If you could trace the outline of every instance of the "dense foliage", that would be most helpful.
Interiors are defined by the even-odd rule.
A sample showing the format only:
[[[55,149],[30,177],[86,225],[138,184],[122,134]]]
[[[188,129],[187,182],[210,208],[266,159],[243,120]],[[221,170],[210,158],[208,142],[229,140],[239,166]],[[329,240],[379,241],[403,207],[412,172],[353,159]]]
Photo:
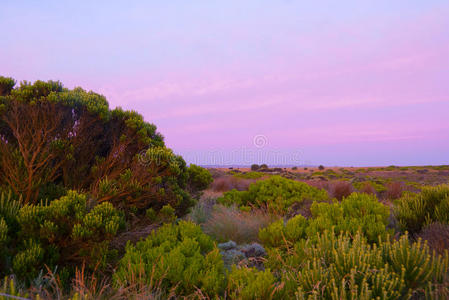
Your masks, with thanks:
[[[123,214],[106,201],[89,209],[86,196],[70,190],[67,195],[53,201],[48,205],[37,205],[29,204],[19,209],[15,218],[19,228],[17,235],[20,242],[15,245],[17,249],[12,252],[12,268],[15,274],[21,278],[30,280],[36,277],[40,271],[47,267],[52,268],[56,266],[63,268],[67,267],[66,271],[70,273],[70,269],[85,262],[91,268],[99,267],[104,268],[110,256],[114,254],[109,247],[109,242],[124,225]]]
[[[251,206],[261,208],[265,208],[270,211],[278,213],[286,213],[291,206],[296,203],[299,204],[306,200],[322,201],[328,199],[328,196],[326,191],[318,189],[304,183],[288,179],[278,176],[272,176],[269,179],[252,183],[249,187],[248,191],[241,191],[233,190],[224,193],[223,197],[219,198],[218,202],[224,205]]]
[[[181,221],[179,225],[166,224],[147,237],[144,241],[140,241],[135,245],[127,244],[126,253],[120,262],[114,277],[117,284],[129,285],[137,278],[147,284],[154,280],[157,281],[161,280],[163,288],[168,292],[174,287],[178,295],[185,295],[194,292],[196,288],[200,288],[207,295],[215,295],[221,293],[224,288],[224,265],[219,251],[210,237],[204,234],[199,226],[189,222]]]
[[[162,136],[156,132],[156,126],[144,121],[141,115],[132,111],[125,111],[119,108],[111,110],[105,98],[101,95],[78,88],[71,90],[64,88],[60,82],[50,81],[46,82],[38,81],[34,83],[23,82],[19,87],[15,88],[12,79],[2,77],[0,81],[1,90],[0,99],[0,186],[10,189],[17,195],[23,195],[24,203],[37,203],[41,200],[57,198],[65,194],[65,190],[71,189],[87,191],[97,198],[99,202],[107,201],[122,209],[128,210],[132,207],[137,207],[142,214],[149,206],[158,209],[169,202],[180,214],[186,213],[193,202],[184,190],[188,176],[185,161],[165,147]]]
[[[431,254],[427,246],[419,241],[410,245],[407,236],[403,236],[397,241],[391,241],[387,239],[377,244],[369,244],[361,232],[354,235],[345,234],[341,235],[327,230],[311,239],[303,240],[293,245],[289,245],[286,251],[279,252],[277,247],[270,249],[267,265],[271,267],[274,274],[284,283],[283,298],[312,299],[409,299],[412,295],[417,298],[427,296],[433,299],[445,299],[449,294],[446,286],[449,264],[449,257],[447,253],[444,257]]]
[[[371,241],[377,241],[379,237],[385,238],[387,234],[386,226],[388,222],[389,211],[388,207],[378,202],[375,196],[353,193],[341,202],[327,203],[326,202],[320,203],[314,202],[311,208],[312,217],[307,219],[301,215],[297,215],[285,222],[281,219],[273,223],[260,231],[259,236],[262,242],[269,247],[280,247],[286,244],[294,244],[302,239],[315,237],[319,233],[327,229],[333,228],[337,232],[347,232],[353,234],[360,231]]]
[[[413,233],[417,233],[426,225],[428,225],[434,222],[439,222],[445,224],[449,224],[449,184],[432,187],[424,187],[420,193],[408,193],[399,199],[395,201],[395,206],[394,211],[397,218],[402,229]]]
[[[213,180],[212,176],[208,170],[194,164],[191,164],[187,170],[188,178],[188,187],[192,194],[196,194],[201,191],[206,189],[209,187]]]

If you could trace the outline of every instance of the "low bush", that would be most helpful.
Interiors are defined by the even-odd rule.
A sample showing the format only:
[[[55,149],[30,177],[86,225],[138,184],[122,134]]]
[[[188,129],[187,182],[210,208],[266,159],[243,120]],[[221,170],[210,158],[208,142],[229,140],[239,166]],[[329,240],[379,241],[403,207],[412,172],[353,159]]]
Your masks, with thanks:
[[[406,230],[413,234],[417,233],[425,226],[435,222],[439,222],[445,224],[449,224],[449,184],[432,187],[424,187],[420,193],[407,193],[402,197],[398,199],[394,202],[394,213],[402,230]]]
[[[360,193],[371,194],[375,195],[377,192],[375,188],[368,182],[365,182],[360,186],[359,191]]]
[[[331,183],[329,188],[331,196],[341,201],[344,197],[348,197],[354,190],[354,189],[351,183],[346,181],[335,181]]]
[[[404,190],[404,184],[400,182],[393,182],[386,185],[385,197],[388,199],[392,200],[397,199],[401,197]]]
[[[269,270],[260,271],[254,268],[238,268],[233,266],[228,278],[228,283],[227,287],[229,298],[232,299],[252,300],[261,299],[279,299],[280,293],[276,279]]]
[[[449,257],[447,253],[444,257],[431,254],[427,246],[419,241],[410,245],[407,235],[396,241],[391,242],[387,239],[378,245],[369,243],[360,232],[354,235],[346,234],[335,234],[335,232],[326,230],[323,234],[318,233],[315,237],[288,246],[288,251],[281,251],[277,248],[269,249],[267,266],[272,268],[274,275],[281,279],[284,285],[284,298],[311,299],[409,299],[412,295],[419,298],[428,295],[444,295],[434,299],[443,299],[449,295],[444,287],[447,279],[447,269],[449,265]]]
[[[389,208],[378,201],[376,197],[372,195],[353,193],[348,197],[343,199],[341,203],[314,203],[311,208],[312,216],[308,231],[309,235],[321,232],[334,226],[337,232],[344,231],[354,233],[361,229],[369,241],[377,241],[379,236],[384,237],[387,233],[386,227],[390,213]]]
[[[328,199],[327,192],[310,186],[304,183],[285,178],[278,176],[273,176],[271,178],[253,183],[249,186],[248,191],[242,191],[232,190],[226,193],[221,197],[217,199],[218,202],[226,206],[230,206],[234,205],[239,206],[248,206],[266,209],[271,212],[279,214],[285,214],[290,206],[295,203],[301,203],[305,200],[323,201]]]
[[[153,281],[161,281],[161,288],[166,291],[175,291],[178,296],[188,295],[199,289],[206,295],[213,296],[221,293],[225,287],[225,276],[224,265],[219,251],[210,237],[204,234],[199,226],[190,222],[180,221],[179,225],[167,224],[152,232],[145,240],[138,242],[135,246],[129,243],[126,247],[126,253],[120,261],[114,277],[115,284],[118,286],[122,285],[126,287],[133,283],[149,284]]]
[[[360,191],[362,189],[366,186],[369,185],[373,188],[377,194],[381,194],[385,193],[386,189],[387,189],[385,185],[386,182],[385,181],[380,179],[372,180],[370,178],[370,180],[359,182],[355,182],[354,185],[355,188]]]
[[[442,255],[444,254],[444,252],[449,250],[449,224],[433,223],[423,228],[423,230],[419,233],[418,237],[426,241],[431,250],[433,250]]]
[[[333,228],[337,232],[347,232],[354,234],[360,230],[367,237],[369,241],[378,241],[379,237],[386,237],[387,233],[386,225],[388,224],[389,208],[377,201],[377,197],[364,194],[353,193],[341,202],[329,203],[313,203],[311,208],[312,218],[307,219],[301,215],[297,215],[286,222],[282,220],[273,223],[260,231],[259,237],[263,244],[269,247],[280,247],[284,245],[292,245],[307,237],[313,237],[327,229]]]
[[[198,196],[198,193],[208,188],[210,184],[211,184],[213,180],[212,176],[208,170],[199,166],[192,164],[191,164],[187,170],[188,180],[188,187],[190,191],[193,195]]]
[[[123,214],[115,209],[110,203],[105,202],[95,206],[89,210],[87,200],[87,196],[70,190],[67,195],[53,201],[48,205],[26,205],[20,209],[17,218],[20,227],[19,236],[22,243],[17,246],[18,250],[13,259],[13,270],[18,277],[30,280],[46,267],[52,269],[56,266],[70,273],[74,266],[79,265],[84,262],[91,268],[105,268],[110,259],[115,255],[114,251],[109,249],[109,242],[124,225]]]

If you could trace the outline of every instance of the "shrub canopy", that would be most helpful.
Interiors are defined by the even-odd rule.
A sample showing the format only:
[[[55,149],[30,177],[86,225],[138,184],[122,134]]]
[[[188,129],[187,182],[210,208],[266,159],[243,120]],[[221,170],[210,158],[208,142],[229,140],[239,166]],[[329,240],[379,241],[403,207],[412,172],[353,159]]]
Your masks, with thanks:
[[[111,110],[104,96],[78,88],[71,90],[66,88],[58,81],[37,81],[33,83],[23,82],[14,89],[15,82],[9,78],[0,77],[0,185],[11,190],[17,195],[23,195],[23,203],[36,203],[41,200],[51,200],[65,194],[68,189],[87,191],[97,198],[99,202],[108,201],[121,208],[135,207],[145,209],[152,206],[159,210],[164,204],[169,204],[183,214],[192,203],[188,194],[184,191],[187,179],[187,169],[184,160],[165,147],[163,137],[156,130],[156,126],[144,121],[141,115],[133,111],[126,111],[119,108]]]

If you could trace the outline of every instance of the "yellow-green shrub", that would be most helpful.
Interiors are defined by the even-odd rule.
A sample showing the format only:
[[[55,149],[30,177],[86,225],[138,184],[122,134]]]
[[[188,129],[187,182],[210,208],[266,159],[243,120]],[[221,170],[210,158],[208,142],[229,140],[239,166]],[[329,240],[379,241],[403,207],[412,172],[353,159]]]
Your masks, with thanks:
[[[252,300],[261,299],[281,299],[281,293],[278,291],[282,288],[278,288],[276,280],[272,273],[268,270],[260,271],[254,268],[238,268],[232,265],[232,269],[228,277],[227,291],[228,291],[227,295],[232,299]]]
[[[208,170],[194,164],[192,164],[188,167],[187,172],[188,178],[187,182],[188,184],[188,188],[191,193],[196,194],[201,191],[207,189],[212,182],[213,180],[212,176]]]
[[[162,281],[162,286],[167,292],[175,288],[177,295],[189,295],[198,288],[208,295],[216,295],[221,293],[224,288],[225,280],[224,265],[218,249],[210,237],[204,234],[199,226],[190,222],[181,221],[178,225],[167,224],[152,232],[145,240],[139,242],[134,246],[128,242],[125,255],[120,261],[118,268],[114,276],[114,280],[117,285],[128,286],[137,283],[148,284],[152,281]]]
[[[412,233],[418,233],[424,226],[434,222],[449,224],[449,184],[432,187],[424,187],[419,194],[408,193],[399,199],[395,201],[394,213],[400,225],[402,230],[406,230]]]
[[[314,203],[311,208],[312,216],[309,226],[307,230],[308,235],[314,235],[318,232],[321,232],[334,226],[336,232],[344,231],[345,232],[355,233],[360,229],[369,241],[377,241],[379,236],[385,237],[387,233],[386,225],[388,224],[388,219],[390,212],[389,208],[378,201],[375,195],[354,193],[341,201],[341,203],[336,202],[332,203]]]
[[[51,268],[57,265],[60,268],[69,267],[86,262],[89,267],[105,267],[109,257],[114,254],[109,248],[109,242],[117,233],[120,228],[124,226],[123,214],[115,209],[110,203],[105,202],[95,206],[89,211],[87,203],[87,196],[70,190],[67,195],[53,201],[48,205],[27,205],[21,208],[18,215],[20,230],[19,236],[24,242],[18,247],[18,251],[13,260],[13,269],[17,276],[29,279],[33,278],[41,269],[45,269],[45,265]]]
[[[354,234],[360,229],[369,241],[377,241],[379,236],[385,237],[388,232],[386,228],[388,221],[389,211],[388,207],[378,202],[375,196],[364,194],[353,193],[341,202],[328,203],[324,202],[320,203],[314,202],[311,207],[312,217],[308,220],[301,215],[297,215],[286,222],[280,220],[259,231],[259,237],[266,247],[280,247],[286,244],[294,244],[300,240],[309,237],[314,238],[318,232],[322,232],[327,229],[333,228],[337,232],[348,232]]]
[[[353,235],[347,234],[336,234],[332,231],[325,231],[324,233],[288,246],[285,252],[275,248],[269,249],[266,266],[272,268],[275,274],[284,284],[285,298],[314,299],[375,299],[379,297],[383,299],[408,299],[411,295],[424,296],[424,292],[434,293],[444,281],[448,271],[449,263],[449,256],[447,252],[444,257],[431,254],[427,246],[419,242],[410,245],[407,236],[403,236],[397,241],[392,242],[388,240],[379,244],[371,244],[360,232]]]
[[[249,187],[248,191],[239,191],[233,190],[224,193],[223,197],[219,198],[217,201],[222,204],[228,206],[234,205],[241,206],[251,206],[268,209],[270,211],[278,213],[286,213],[289,207],[295,203],[301,203],[305,200],[311,200],[320,201],[328,199],[327,191],[315,188],[307,184],[279,176],[272,176],[271,178],[253,183]]]
[[[11,257],[13,253],[15,244],[17,243],[17,236],[19,225],[17,220],[17,216],[21,206],[19,200],[13,199],[11,193],[6,194],[1,192],[0,201],[0,276],[7,275],[10,268],[11,261]]]

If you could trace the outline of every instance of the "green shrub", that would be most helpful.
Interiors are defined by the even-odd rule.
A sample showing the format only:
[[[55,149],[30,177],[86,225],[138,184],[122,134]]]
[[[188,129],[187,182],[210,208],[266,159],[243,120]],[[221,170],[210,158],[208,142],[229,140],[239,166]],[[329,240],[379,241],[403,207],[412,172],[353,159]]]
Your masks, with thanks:
[[[217,295],[223,291],[225,282],[224,264],[218,249],[210,237],[204,234],[199,226],[190,222],[181,221],[178,225],[167,224],[152,232],[145,240],[138,242],[135,246],[128,243],[124,257],[120,260],[119,265],[114,277],[115,284],[127,286],[137,283],[142,284],[148,284],[152,281],[162,281],[162,286],[167,292],[175,288],[177,295],[189,295],[198,288],[207,295]]]
[[[199,166],[193,164],[192,163],[188,169],[187,168],[188,180],[188,186],[192,193],[197,193],[200,191],[207,189],[212,182],[213,180],[212,176],[208,170]]]
[[[150,208],[146,210],[146,216],[151,222],[155,222],[157,219],[157,214],[153,208]]]
[[[259,299],[281,299],[276,287],[276,280],[272,273],[268,270],[260,271],[254,268],[238,268],[232,265],[232,269],[228,277],[228,283],[227,288],[230,299],[254,300]]]
[[[362,190],[366,185],[370,185],[373,189],[374,188],[377,193],[382,193],[386,191],[387,189],[388,188],[384,185],[388,182],[386,180],[380,179],[373,180],[369,179],[371,180],[356,182],[354,183],[354,187],[359,190]]]
[[[11,266],[11,260],[15,246],[18,241],[17,236],[19,229],[19,224],[17,218],[17,216],[21,207],[20,201],[13,199],[10,192],[9,194],[1,193],[0,200],[0,276],[7,275],[9,270]]]
[[[278,176],[273,176],[271,178],[253,183],[249,187],[248,191],[239,191],[233,190],[224,193],[223,197],[218,198],[217,201],[222,204],[228,206],[234,205],[241,206],[251,206],[260,208],[264,208],[272,212],[279,213],[286,213],[291,205],[297,203],[301,203],[305,200],[312,200],[319,201],[326,200],[328,196],[326,191],[315,188],[304,183]]]
[[[259,232],[259,238],[266,247],[281,247],[284,245],[292,245],[298,241],[306,237],[306,230],[309,224],[307,220],[301,215],[297,215],[290,219],[286,222],[282,219],[275,221],[265,228],[261,229]]]
[[[378,201],[375,195],[354,193],[343,199],[341,203],[336,202],[332,203],[314,203],[311,208],[312,216],[307,233],[313,235],[335,226],[336,232],[344,231],[355,234],[359,229],[371,241],[377,241],[379,236],[383,237],[387,234],[386,225],[388,224],[389,208]]]
[[[281,219],[260,230],[259,237],[265,246],[272,247],[279,247],[293,245],[299,241],[308,237],[313,238],[319,233],[327,229],[332,228],[337,232],[346,232],[354,234],[360,231],[372,242],[377,241],[379,237],[386,237],[388,232],[386,226],[388,222],[389,210],[386,206],[378,202],[375,196],[353,193],[341,202],[327,203],[320,203],[314,202],[311,207],[312,217],[308,220],[301,215],[297,215],[285,222]]]
[[[432,255],[426,245],[419,242],[410,245],[407,236],[403,236],[397,241],[380,242],[379,246],[371,243],[359,232],[354,235],[348,233],[340,235],[327,230],[322,234],[318,233],[316,237],[301,241],[288,247],[287,251],[281,251],[277,248],[268,249],[268,259],[266,266],[271,268],[284,285],[284,298],[313,299],[378,299],[408,299],[411,295],[424,296],[425,292],[434,293],[444,281],[449,265],[449,255],[441,256]]]
[[[168,222],[166,223],[172,222],[175,220],[176,220],[175,210],[168,204],[164,206],[163,206],[159,212],[158,215],[158,219],[162,221],[163,222]]]
[[[394,202],[394,213],[402,230],[406,230],[413,234],[418,232],[425,226],[435,222],[449,224],[449,184],[432,187],[424,187],[419,194],[407,193],[405,195]]]
[[[109,203],[105,202],[95,206],[90,210],[88,209],[87,196],[70,190],[67,195],[53,201],[48,205],[27,205],[21,208],[18,214],[18,220],[20,227],[19,237],[24,242],[18,246],[18,251],[13,260],[13,271],[22,278],[30,279],[35,277],[41,269],[45,269],[46,264],[51,270],[56,265],[60,268],[71,268],[86,261],[88,267],[93,268],[98,267],[103,269],[114,252],[109,249],[109,242],[124,225],[123,214],[118,211]]]

